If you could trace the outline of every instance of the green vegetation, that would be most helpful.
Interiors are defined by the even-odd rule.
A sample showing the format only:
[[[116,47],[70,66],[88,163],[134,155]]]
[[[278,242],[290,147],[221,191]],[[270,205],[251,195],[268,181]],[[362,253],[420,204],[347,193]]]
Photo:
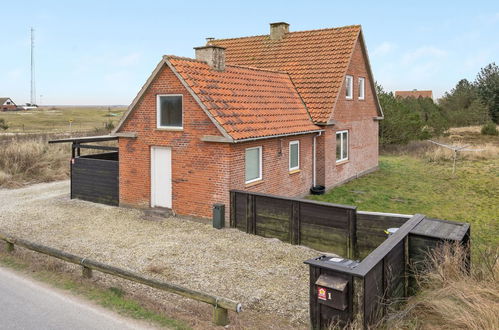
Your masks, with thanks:
[[[490,118],[497,124],[499,124],[499,67],[494,63],[492,63],[481,69],[477,76],[476,81],[477,90],[480,97],[484,105],[486,105],[489,111]]]
[[[486,135],[499,135],[499,131],[498,131],[495,123],[493,122],[489,122],[482,126],[481,130],[481,134]]]
[[[48,107],[24,111],[12,111],[2,112],[2,118],[9,127],[5,132],[14,132],[18,133],[27,132],[33,133],[34,132],[40,133],[81,132],[91,131],[98,129],[113,126],[118,122],[126,108],[122,107]]]
[[[391,152],[380,157],[380,170],[376,172],[333,189],[321,196],[309,197],[314,199],[341,204],[356,205],[360,210],[409,214],[421,213],[431,217],[472,223],[472,237],[475,242],[495,245],[499,244],[499,225],[497,218],[499,207],[497,200],[499,193],[499,139],[490,137],[487,141],[494,139],[492,143],[478,146],[488,151],[462,154],[458,160],[456,174],[452,176],[452,154],[439,147],[423,143],[418,146],[410,145]],[[459,140],[463,135],[457,135]]]
[[[9,127],[6,123],[4,119],[2,118],[0,118],[0,129],[5,130],[7,130]]]
[[[403,144],[413,140],[421,140],[440,135],[448,128],[448,124],[439,106],[434,103],[432,99],[428,98],[396,98],[392,93],[385,92],[381,86],[377,84],[377,92],[379,100],[384,112],[385,119],[380,122],[380,145]]]
[[[27,262],[21,258],[9,255],[0,251],[0,264],[26,273],[38,280],[67,291],[95,302],[100,305],[115,311],[122,315],[130,317],[139,320],[151,321],[160,326],[171,329],[191,329],[188,325],[183,322],[170,318],[159,313],[148,309],[142,306],[138,301],[128,297],[122,289],[114,287],[106,288],[101,287],[94,283],[80,279],[76,279],[66,273],[52,271],[45,265]],[[52,268],[58,268],[52,264]]]

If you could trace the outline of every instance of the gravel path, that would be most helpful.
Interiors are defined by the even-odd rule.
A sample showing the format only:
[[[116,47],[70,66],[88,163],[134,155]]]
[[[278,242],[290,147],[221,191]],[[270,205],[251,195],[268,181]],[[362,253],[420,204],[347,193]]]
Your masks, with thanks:
[[[0,231],[116,266],[122,267],[189,287],[241,301],[246,309],[281,316],[303,324],[308,320],[308,267],[302,262],[320,253],[302,246],[294,246],[275,239],[269,239],[247,234],[235,229],[217,230],[208,225],[173,217],[160,221],[144,220],[142,211],[102,205],[68,198],[69,181],[44,184],[39,184],[15,190],[0,189]]]

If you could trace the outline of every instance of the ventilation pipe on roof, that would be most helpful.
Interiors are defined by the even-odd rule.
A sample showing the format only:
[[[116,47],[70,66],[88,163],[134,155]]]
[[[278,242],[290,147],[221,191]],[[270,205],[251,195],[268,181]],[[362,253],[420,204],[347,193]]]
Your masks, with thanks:
[[[205,61],[209,66],[215,70],[220,71],[225,71],[225,48],[216,45],[212,45],[208,43],[206,46],[199,47],[195,47],[196,60]]]
[[[289,32],[289,24],[284,22],[279,22],[275,23],[270,23],[270,39],[273,40],[281,40],[285,35],[285,34]]]

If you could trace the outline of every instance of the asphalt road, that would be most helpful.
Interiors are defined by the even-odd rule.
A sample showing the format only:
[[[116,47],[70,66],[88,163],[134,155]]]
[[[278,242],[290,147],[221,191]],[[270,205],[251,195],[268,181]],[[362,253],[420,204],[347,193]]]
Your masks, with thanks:
[[[42,330],[46,329],[55,330],[62,329],[66,330],[93,329],[151,329],[146,325],[142,325],[134,320],[125,319],[106,310],[59,291],[37,282],[4,268],[0,268],[0,329],[15,330],[19,329],[28,330],[33,329]]]

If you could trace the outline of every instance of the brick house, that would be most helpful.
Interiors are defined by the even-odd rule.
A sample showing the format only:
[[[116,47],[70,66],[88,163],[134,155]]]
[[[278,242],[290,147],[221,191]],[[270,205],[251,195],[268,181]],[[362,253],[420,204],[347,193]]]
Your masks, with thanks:
[[[417,98],[428,98],[433,99],[433,95],[432,90],[419,90],[415,89],[411,91],[395,91],[394,93],[395,97],[406,98],[410,97]]]
[[[9,110],[15,110],[17,109],[17,105],[11,99],[7,97],[0,97],[0,110],[6,111]]]
[[[360,26],[355,26],[298,32],[289,32],[287,23],[272,23],[270,35],[232,39],[209,40],[206,46],[195,48],[196,59],[164,56],[132,103],[113,133],[119,139],[120,161],[119,205],[172,208],[177,214],[210,217],[213,203],[229,204],[229,189],[238,189],[290,196],[304,196],[314,184],[329,188],[375,170],[378,165],[378,121],[383,117],[374,88],[374,82]]]

